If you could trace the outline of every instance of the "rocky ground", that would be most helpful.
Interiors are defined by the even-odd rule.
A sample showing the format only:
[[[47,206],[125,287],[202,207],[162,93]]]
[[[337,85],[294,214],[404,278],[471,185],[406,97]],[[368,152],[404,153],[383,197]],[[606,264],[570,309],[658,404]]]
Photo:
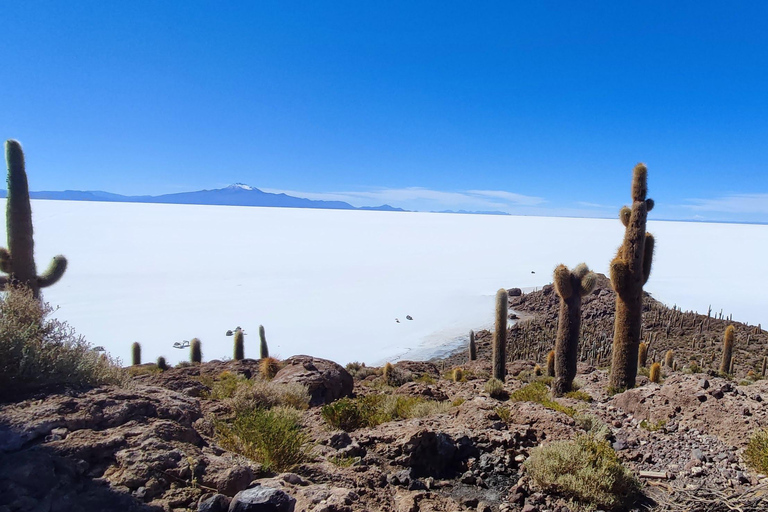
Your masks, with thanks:
[[[288,510],[322,512],[384,511],[537,511],[566,512],[576,508],[562,497],[540,492],[521,467],[535,446],[572,438],[597,424],[604,424],[611,444],[624,464],[644,482],[643,499],[626,510],[729,510],[724,504],[752,504],[739,510],[768,510],[767,478],[747,468],[741,454],[752,432],[768,426],[768,380],[727,380],[708,368],[693,374],[687,364],[665,369],[661,385],[639,378],[638,387],[610,397],[606,392],[608,373],[598,362],[600,330],[587,328],[587,345],[576,382],[591,401],[562,398],[557,403],[575,410],[577,414],[558,412],[541,403],[494,399],[483,390],[490,371],[487,335],[478,336],[480,359],[469,363],[463,352],[440,362],[399,362],[394,368],[405,383],[396,387],[384,386],[380,368],[360,371],[355,378],[337,364],[304,355],[288,359],[273,381],[301,383],[309,388],[312,406],[302,413],[302,427],[310,438],[311,458],[286,473],[271,473],[257,462],[221,448],[215,421],[233,414],[229,402],[208,397],[213,382],[225,372],[259,379],[259,361],[217,361],[159,371],[140,371],[123,386],[58,391],[0,405],[0,512],[129,511],[209,511]],[[445,404],[431,416],[388,422],[347,432],[331,428],[321,416],[321,406],[344,396],[364,396],[379,393],[415,396]],[[656,334],[657,354],[671,347],[693,361],[695,339],[708,351],[725,321],[680,313],[682,321],[647,298],[645,337]],[[551,328],[553,294],[547,290],[514,298],[515,310],[530,315],[527,328],[523,321],[510,331],[510,344],[532,339],[532,325]],[[766,333],[739,324],[740,370],[744,374],[760,360]],[[512,393],[536,379],[534,368],[541,354],[521,354],[521,348],[512,356],[533,355],[509,362],[505,389]],[[585,303],[585,317],[609,327],[611,297],[601,287]],[[453,367],[462,367],[466,381],[455,382],[448,377]]]

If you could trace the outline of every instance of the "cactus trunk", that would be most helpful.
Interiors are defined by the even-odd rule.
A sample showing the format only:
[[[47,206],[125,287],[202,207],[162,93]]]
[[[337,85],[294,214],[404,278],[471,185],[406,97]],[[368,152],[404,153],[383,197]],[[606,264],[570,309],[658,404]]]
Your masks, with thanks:
[[[474,331],[470,329],[469,338],[469,361],[473,361],[477,359],[477,352]]]
[[[234,337],[234,360],[240,361],[244,359],[244,335],[242,329],[239,328],[235,330]]]
[[[201,342],[198,338],[194,338],[191,342],[190,349],[190,362],[195,363],[201,363],[202,361]]]
[[[639,346],[638,357],[638,367],[647,367],[647,361],[648,345],[643,342],[641,342]]]
[[[506,341],[507,331],[508,297],[506,289],[499,289],[496,295],[496,308],[495,329],[493,337],[492,367],[493,371],[493,377],[502,382],[505,382],[506,368]]]
[[[614,390],[622,390],[634,387],[636,379],[638,358],[642,321],[643,286],[650,276],[654,245],[654,237],[646,231],[647,214],[653,207],[653,200],[647,198],[647,168],[642,164],[638,164],[633,171],[632,196],[633,203],[631,208],[623,207],[619,216],[626,229],[623,242],[610,266],[611,282],[616,294],[616,307],[611,372],[609,385]]]
[[[724,337],[723,354],[720,368],[720,372],[726,374],[732,373],[731,372],[732,354],[735,328],[731,325],[726,327]]]
[[[132,345],[132,366],[136,366],[141,364],[141,347],[139,343],[135,341]]]
[[[260,346],[260,359],[264,359],[269,357],[269,352],[265,334],[265,330],[262,324],[259,326]]]

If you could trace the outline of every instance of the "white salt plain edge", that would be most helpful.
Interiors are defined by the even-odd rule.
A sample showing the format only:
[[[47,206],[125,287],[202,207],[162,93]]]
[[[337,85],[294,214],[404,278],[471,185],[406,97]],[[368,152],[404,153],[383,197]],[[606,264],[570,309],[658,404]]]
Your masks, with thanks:
[[[140,341],[144,362],[164,355],[171,364],[188,358],[188,352],[171,347],[177,341],[201,338],[204,359],[223,359],[232,356],[232,339],[224,334],[239,325],[246,330],[246,357],[258,357],[258,325],[264,324],[271,355],[311,354],[340,362],[362,361],[372,365],[401,358],[426,358],[463,342],[470,329],[491,328],[495,291],[501,287],[537,288],[551,282],[553,268],[561,262],[571,267],[583,261],[596,271],[605,273],[625,230],[618,219],[530,217],[272,208],[33,200],[37,266],[41,273],[55,254],[66,254],[70,264],[62,281],[44,291],[44,298],[59,309],[56,316],[67,321],[93,345],[100,345],[125,362],[130,359],[130,344]],[[740,321],[768,325],[766,293],[768,226],[650,221],[647,228],[657,237],[652,276],[644,289],[666,304],[706,313],[709,304]]]

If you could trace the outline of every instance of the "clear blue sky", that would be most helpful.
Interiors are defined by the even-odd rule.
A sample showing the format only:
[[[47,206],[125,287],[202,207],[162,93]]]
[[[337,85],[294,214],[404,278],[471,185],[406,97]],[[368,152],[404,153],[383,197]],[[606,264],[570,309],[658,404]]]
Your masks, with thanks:
[[[658,206],[651,217],[768,222],[768,4],[763,2],[363,2],[359,1],[307,2],[158,2],[32,2],[2,2],[0,137],[23,141],[32,190],[103,190],[126,194],[154,194],[213,188],[240,181],[270,191],[291,191],[306,197],[344,199],[358,205],[387,203],[412,209],[494,209],[520,213],[612,215],[629,199],[629,176],[636,161],[649,164],[649,189]]]

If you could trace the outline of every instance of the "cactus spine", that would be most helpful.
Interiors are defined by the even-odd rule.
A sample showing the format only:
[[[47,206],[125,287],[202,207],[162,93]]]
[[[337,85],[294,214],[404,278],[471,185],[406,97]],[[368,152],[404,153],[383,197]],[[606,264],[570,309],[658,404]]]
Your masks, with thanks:
[[[134,342],[132,345],[132,366],[136,366],[141,364],[141,348],[140,343]]]
[[[618,390],[631,388],[635,386],[642,320],[642,309],[643,287],[650,275],[654,246],[654,237],[646,229],[647,214],[654,206],[653,200],[647,197],[647,167],[643,164],[639,164],[634,168],[631,193],[633,202],[631,208],[623,207],[619,215],[621,221],[626,228],[623,242],[610,266],[611,283],[616,294],[616,307],[611,372],[609,384],[612,389]]]
[[[469,361],[473,361],[477,359],[477,351],[475,339],[475,335],[473,330],[470,330],[469,337]]]
[[[674,358],[674,353],[671,349],[666,352],[664,361],[664,365],[669,368],[673,370]]]
[[[661,367],[660,363],[656,362],[651,365],[650,370],[649,376],[649,380],[654,383],[660,383],[661,371]]]
[[[564,265],[559,265],[554,272],[554,288],[560,299],[560,305],[554,357],[554,372],[555,378],[552,388],[554,396],[560,396],[572,390],[572,383],[577,371],[578,351],[582,297],[590,293],[594,288],[596,281],[596,275],[590,271],[586,264],[581,263],[571,271]]]
[[[724,337],[723,354],[720,368],[720,372],[726,374],[731,373],[731,363],[735,329],[733,325],[726,326]]]
[[[642,341],[639,346],[638,355],[638,367],[646,367],[647,363],[648,345]]]
[[[202,362],[201,341],[197,338],[192,338],[190,346],[190,361],[193,363],[198,363],[198,364]]]
[[[269,352],[265,334],[265,330],[262,324],[259,326],[260,346],[260,359],[269,358]]]
[[[244,359],[244,335],[242,329],[238,327],[235,331],[234,336],[234,359],[239,361]]]
[[[506,344],[507,326],[508,304],[508,295],[506,290],[502,288],[498,290],[496,295],[495,328],[493,339],[492,365],[493,373],[493,378],[503,382],[505,381],[506,367]]]
[[[555,377],[555,351],[551,350],[547,355],[547,359],[546,363],[547,367],[547,377]]]
[[[56,283],[63,275],[67,266],[66,257],[59,255],[55,256],[48,268],[42,275],[38,275],[34,258],[34,242],[31,210],[23,149],[17,140],[7,140],[5,146],[8,171],[7,188],[7,233],[8,249],[0,248],[0,270],[10,275],[0,277],[0,290],[4,289],[11,282],[22,284],[31,290],[35,298],[39,298],[40,289]]]

